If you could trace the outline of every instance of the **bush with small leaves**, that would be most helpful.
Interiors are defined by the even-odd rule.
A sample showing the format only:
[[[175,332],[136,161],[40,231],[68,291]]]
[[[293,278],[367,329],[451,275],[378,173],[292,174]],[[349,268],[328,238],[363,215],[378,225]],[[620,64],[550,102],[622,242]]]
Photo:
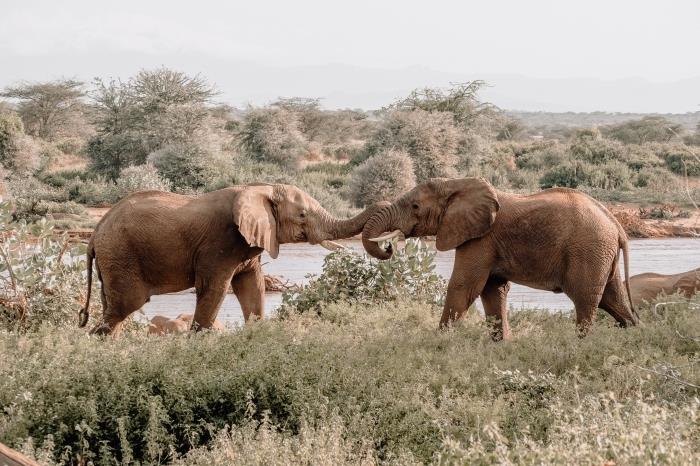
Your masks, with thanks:
[[[173,189],[182,191],[193,190],[200,190],[212,184],[223,177],[229,178],[233,168],[233,161],[224,154],[196,144],[177,144],[163,147],[148,156],[148,162],[155,166],[159,174],[172,184]]]
[[[556,166],[545,172],[540,179],[540,187],[544,188],[561,187],[576,188],[580,185],[585,184],[590,178],[592,167],[584,162],[577,161],[572,162]]]
[[[684,176],[700,176],[700,151],[694,151],[687,146],[683,145],[667,144],[661,145],[653,145],[658,156],[665,161],[667,168],[673,173]]]
[[[171,186],[170,182],[161,178],[157,170],[153,165],[147,164],[143,165],[129,167],[123,170],[115,183],[117,192],[119,196],[123,197],[133,192],[150,190],[169,191]]]
[[[4,167],[10,169],[14,168],[16,154],[19,150],[18,146],[19,140],[24,134],[24,130],[21,118],[16,113],[7,111],[0,111],[0,164]]]
[[[84,247],[70,243],[67,236],[56,237],[48,223],[44,219],[32,225],[14,220],[10,203],[0,203],[0,233],[3,239],[0,244],[0,328],[7,330],[35,330],[43,324],[59,324],[74,323],[80,306],[79,298],[80,290],[85,284],[83,273],[85,269]]]
[[[294,112],[284,108],[262,108],[249,110],[244,117],[238,136],[241,146],[246,154],[253,159],[264,162],[271,162],[287,168],[299,168],[302,161],[306,157],[308,143],[299,128],[299,122],[298,115]]]
[[[341,249],[325,256],[322,274],[301,288],[283,292],[283,304],[280,310],[281,315],[311,311],[320,313],[326,305],[337,302],[368,303],[410,297],[423,302],[438,303],[443,301],[446,290],[445,281],[434,270],[435,251],[418,239],[409,238],[403,249],[398,249],[395,240],[392,244],[394,252],[391,259],[384,261],[379,261],[348,249]]]
[[[355,169],[352,174],[350,187],[351,197],[356,207],[360,207],[384,200],[392,201],[415,186],[415,178],[413,174],[413,164],[411,158],[403,151],[391,149],[373,156]]]
[[[69,200],[88,205],[95,206],[108,206],[114,204],[120,199],[120,195],[114,183],[98,177],[97,179],[86,179],[88,180],[77,179],[67,184],[65,190]]]
[[[453,115],[447,112],[430,112],[420,109],[409,111],[395,111],[388,115],[382,127],[373,134],[367,144],[367,156],[369,157],[393,148],[405,151],[413,161],[414,174],[418,183],[437,177],[448,177],[456,175],[455,166],[458,160],[457,153],[460,138],[460,134],[455,125]]]

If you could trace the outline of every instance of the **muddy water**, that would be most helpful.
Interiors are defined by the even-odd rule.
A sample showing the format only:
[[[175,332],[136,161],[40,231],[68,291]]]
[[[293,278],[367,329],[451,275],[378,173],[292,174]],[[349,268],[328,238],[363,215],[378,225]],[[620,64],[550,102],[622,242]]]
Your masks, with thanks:
[[[645,272],[676,273],[700,267],[700,239],[684,239],[658,239],[634,240],[630,242],[630,271],[632,275]],[[265,254],[263,260],[265,273],[282,277],[294,283],[306,283],[306,274],[317,274],[321,272],[324,257],[329,252],[319,246],[311,246],[307,244],[281,245],[278,259],[274,260]],[[557,310],[571,310],[573,305],[566,295],[537,290],[514,284],[509,293],[508,302],[511,309],[534,308]],[[146,316],[160,315],[175,316],[183,312],[194,312],[195,304],[195,294],[188,292],[176,294],[153,296],[143,310]],[[217,318],[228,323],[242,323],[242,314],[238,303],[234,295],[227,295]],[[454,251],[438,252],[436,259],[436,271],[446,278],[450,276],[453,264]],[[281,302],[281,293],[268,293],[266,297],[266,312],[269,316]],[[346,246],[361,251],[362,247],[360,241],[345,241]]]

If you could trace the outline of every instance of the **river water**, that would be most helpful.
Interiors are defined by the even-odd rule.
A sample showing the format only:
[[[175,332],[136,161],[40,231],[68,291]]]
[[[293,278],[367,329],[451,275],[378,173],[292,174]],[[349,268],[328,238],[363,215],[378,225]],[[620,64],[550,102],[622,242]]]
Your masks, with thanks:
[[[700,239],[678,238],[666,239],[642,239],[630,241],[630,275],[647,272],[668,273],[676,273],[700,267]],[[324,257],[330,252],[320,247],[303,243],[281,245],[278,259],[271,259],[267,254],[263,255],[263,269],[266,274],[278,276],[293,283],[304,283],[308,281],[306,274],[317,274],[321,273]],[[508,303],[511,309],[534,308],[557,310],[573,310],[573,303],[563,294],[556,294],[513,284],[508,296]],[[150,318],[154,315],[176,316],[184,312],[190,313],[194,312],[196,297],[191,291],[175,294],[153,296],[143,309],[146,316]],[[241,323],[243,319],[240,307],[235,296],[228,293],[217,318],[228,323]],[[452,271],[454,251],[436,253],[436,271],[444,277],[448,279]],[[266,314],[270,316],[281,302],[281,293],[267,293],[266,298]],[[341,241],[345,246],[363,252],[361,242],[356,240]],[[482,307],[480,302],[477,298],[477,307]]]

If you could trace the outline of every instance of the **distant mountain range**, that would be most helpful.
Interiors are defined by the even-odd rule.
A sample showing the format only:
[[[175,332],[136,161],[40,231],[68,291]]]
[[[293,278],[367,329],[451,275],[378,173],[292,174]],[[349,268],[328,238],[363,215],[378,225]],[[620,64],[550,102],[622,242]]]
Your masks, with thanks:
[[[106,53],[98,55],[86,54],[31,56],[1,56],[0,87],[21,80],[46,80],[63,76],[89,80],[96,76],[125,78],[144,68],[167,66],[193,74],[199,73],[215,84],[221,92],[219,99],[232,105],[265,104],[281,96],[321,97],[324,107],[375,109],[383,106],[419,87],[443,87],[451,83],[477,79],[486,80],[489,85],[481,94],[482,98],[505,109],[525,111],[570,112],[680,113],[700,111],[700,77],[670,82],[653,82],[639,78],[608,80],[592,78],[540,78],[509,74],[443,72],[420,66],[392,69],[367,68],[340,64],[280,67],[245,61],[202,55],[185,54],[169,56],[128,53]]]

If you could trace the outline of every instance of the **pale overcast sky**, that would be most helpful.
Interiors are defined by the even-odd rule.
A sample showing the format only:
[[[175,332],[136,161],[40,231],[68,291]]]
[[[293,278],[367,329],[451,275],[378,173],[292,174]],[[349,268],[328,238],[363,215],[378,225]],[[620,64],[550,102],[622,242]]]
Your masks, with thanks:
[[[253,62],[264,67],[286,68],[313,65],[345,65],[374,69],[398,69],[415,65],[439,72],[477,76],[505,74],[534,78],[592,78],[606,80],[634,78],[660,83],[700,77],[700,0],[591,0],[581,1],[555,0],[403,1],[357,0],[341,2],[324,1],[178,1],[26,0],[4,4],[0,18],[0,86],[14,80],[76,75],[84,79],[94,65],[93,76],[107,72],[126,77],[136,68],[175,63],[191,72],[206,71],[209,63]],[[238,99],[263,95],[270,91],[254,88],[230,90],[224,78],[224,93]],[[698,102],[694,100],[687,110],[697,109]],[[382,89],[365,89],[369,93]],[[342,92],[343,83],[335,91]]]

